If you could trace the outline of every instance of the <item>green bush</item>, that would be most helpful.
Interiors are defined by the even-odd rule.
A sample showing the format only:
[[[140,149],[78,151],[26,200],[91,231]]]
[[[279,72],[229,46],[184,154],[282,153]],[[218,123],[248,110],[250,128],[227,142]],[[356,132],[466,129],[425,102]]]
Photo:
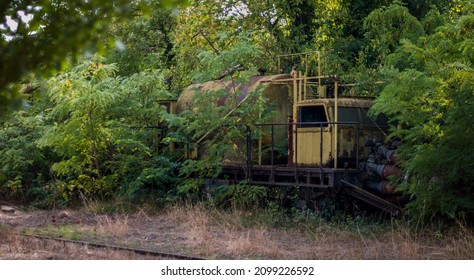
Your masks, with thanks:
[[[474,146],[472,142],[474,135],[474,127],[472,123],[474,108],[473,96],[474,88],[473,48],[474,34],[473,30],[474,14],[457,17],[456,20],[438,27],[434,33],[422,36],[416,40],[403,40],[400,47],[388,57],[383,73],[388,83],[384,88],[373,109],[374,113],[386,113],[396,125],[392,130],[391,136],[399,138],[403,141],[400,151],[403,162],[402,166],[408,176],[402,188],[415,199],[407,206],[414,219],[425,222],[440,218],[452,221],[456,219],[466,220],[474,216]]]

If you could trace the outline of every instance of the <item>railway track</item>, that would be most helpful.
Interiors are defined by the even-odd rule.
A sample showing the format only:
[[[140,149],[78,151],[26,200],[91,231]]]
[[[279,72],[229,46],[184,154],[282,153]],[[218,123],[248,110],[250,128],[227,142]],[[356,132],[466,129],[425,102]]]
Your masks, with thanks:
[[[37,235],[29,234],[15,234],[24,238],[28,238],[62,243],[63,244],[72,244],[92,248],[99,248],[117,251],[127,252],[150,257],[150,256],[155,257],[162,259],[175,260],[205,260],[205,259],[193,256],[189,256],[169,253],[152,250],[141,248],[120,246],[116,245],[103,243],[80,240],[76,240]]]

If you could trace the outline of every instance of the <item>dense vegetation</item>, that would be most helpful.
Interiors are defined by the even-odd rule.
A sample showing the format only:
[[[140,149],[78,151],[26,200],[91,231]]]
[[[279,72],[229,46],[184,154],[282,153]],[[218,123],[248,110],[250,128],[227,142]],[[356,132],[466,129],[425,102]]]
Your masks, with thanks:
[[[222,117],[226,109],[209,106],[211,100],[197,100],[200,109],[194,114],[170,115],[156,101],[176,97],[192,82],[213,80],[237,65],[246,71],[235,71],[227,78],[246,79],[262,68],[277,72],[274,55],[316,50],[321,51],[325,73],[339,74],[344,80],[359,83],[363,92],[371,81],[387,81],[379,91],[374,113],[383,112],[394,120],[391,135],[402,140],[402,166],[408,177],[403,188],[413,199],[408,208],[413,217],[426,221],[440,218],[452,220],[472,218],[474,213],[474,146],[470,143],[474,133],[471,117],[474,111],[474,84],[472,63],[474,59],[474,5],[469,1],[426,0],[422,1],[361,0],[239,1],[193,0],[186,6],[177,6],[181,1],[137,1],[136,5],[123,0],[104,5],[102,1],[35,1],[3,1],[0,7],[2,17],[0,43],[0,123],[0,196],[2,200],[15,200],[46,207],[58,204],[73,204],[85,198],[108,199],[124,199],[132,202],[149,201],[160,203],[201,197],[200,182],[185,176],[195,172],[208,172],[226,154],[240,152],[229,139],[244,141],[241,131],[216,129],[227,124],[250,125],[264,114],[264,101],[257,91],[252,101],[242,105],[234,116]],[[241,208],[259,204],[265,195],[263,188],[234,186],[215,190],[215,203],[227,206],[231,200]],[[215,156],[202,161],[181,161],[179,154],[168,146],[189,146],[189,139],[205,139],[206,148]],[[167,123],[174,133],[169,133],[157,128],[159,123]],[[210,130],[216,135],[211,139],[205,137]],[[20,24],[13,29],[11,20]],[[29,14],[32,20],[23,19]]]

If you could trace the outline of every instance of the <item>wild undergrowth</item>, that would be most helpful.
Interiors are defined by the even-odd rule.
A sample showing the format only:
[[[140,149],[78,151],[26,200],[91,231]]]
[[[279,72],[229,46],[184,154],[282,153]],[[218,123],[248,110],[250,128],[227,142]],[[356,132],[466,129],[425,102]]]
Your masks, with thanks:
[[[444,232],[433,228],[427,228],[416,230],[406,220],[394,219],[381,221],[369,216],[347,216],[344,221],[328,221],[309,211],[297,210],[293,213],[276,215],[269,210],[249,211],[238,209],[222,210],[198,204],[168,207],[164,214],[169,219],[186,228],[185,235],[190,246],[196,247],[205,255],[216,257],[250,258],[289,259],[472,259],[474,255],[474,232],[460,225]]]

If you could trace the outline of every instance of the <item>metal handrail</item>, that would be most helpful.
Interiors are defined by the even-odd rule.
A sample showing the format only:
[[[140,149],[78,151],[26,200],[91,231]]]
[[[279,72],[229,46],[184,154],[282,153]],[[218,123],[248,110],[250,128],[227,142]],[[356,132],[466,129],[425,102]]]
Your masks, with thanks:
[[[294,140],[297,144],[298,127],[301,125],[312,125],[317,128],[321,129],[330,125],[352,126],[356,128],[356,135],[359,135],[360,131],[360,122],[285,122],[274,122],[272,123],[258,123],[254,126],[262,127],[266,126],[270,126],[271,130],[271,145],[270,143],[271,151],[270,149],[271,158],[270,156],[271,171],[273,174],[274,162],[274,153],[275,149],[274,140],[275,126],[290,126],[294,127],[295,131],[295,138]],[[251,149],[250,145],[252,145],[251,136],[252,135],[248,134],[247,137],[247,166],[248,174],[252,174],[252,168]],[[322,177],[323,171],[323,137],[322,132],[320,135],[320,171]],[[359,169],[359,157],[360,141],[359,137],[356,137],[356,169]],[[297,160],[298,150],[298,145],[294,145],[296,146],[295,152],[295,160],[293,164],[295,168],[295,176],[297,176],[298,158]],[[247,132],[251,134],[251,130],[247,128]],[[340,139],[336,139],[338,143]],[[334,168],[338,168],[335,165]],[[334,156],[337,157],[337,154]]]

